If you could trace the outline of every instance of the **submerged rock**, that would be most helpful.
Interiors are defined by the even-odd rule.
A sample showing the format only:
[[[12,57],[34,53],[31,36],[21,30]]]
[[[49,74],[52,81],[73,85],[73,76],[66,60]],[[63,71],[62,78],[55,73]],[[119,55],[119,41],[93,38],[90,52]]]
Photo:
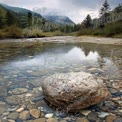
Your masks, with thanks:
[[[45,94],[45,99],[49,102],[54,106],[59,108],[64,109],[71,112],[77,111],[81,109],[83,109],[92,105],[99,103],[109,97],[110,93],[108,91],[106,87],[103,83],[102,79],[98,78],[93,75],[88,73],[82,72],[75,73],[71,72],[71,73],[64,74],[62,73],[58,74],[58,73],[51,76],[50,76],[44,80],[42,86],[44,96]]]

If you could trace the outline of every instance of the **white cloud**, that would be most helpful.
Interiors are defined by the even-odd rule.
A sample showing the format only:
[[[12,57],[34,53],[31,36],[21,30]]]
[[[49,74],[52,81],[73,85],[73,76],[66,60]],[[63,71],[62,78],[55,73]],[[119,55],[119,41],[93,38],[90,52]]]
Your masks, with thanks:
[[[57,10],[61,13],[60,14],[68,16],[74,21],[77,23],[81,22],[86,16],[88,14],[89,14],[93,17],[96,17],[98,14],[98,12],[101,6],[104,1],[102,0],[49,0],[51,1],[47,0],[0,0],[0,3],[3,3],[13,6],[21,7],[31,9],[31,10],[36,7],[43,8],[41,7],[52,8]],[[122,0],[108,0],[108,1],[112,7],[111,8],[116,5],[122,2],[120,1]]]

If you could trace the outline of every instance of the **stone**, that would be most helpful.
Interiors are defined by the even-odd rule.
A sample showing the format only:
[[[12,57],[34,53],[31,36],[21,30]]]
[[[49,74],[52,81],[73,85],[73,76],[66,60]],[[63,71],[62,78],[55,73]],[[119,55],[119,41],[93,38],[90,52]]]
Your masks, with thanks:
[[[92,111],[89,110],[84,110],[80,111],[80,113],[86,116]]]
[[[39,118],[40,116],[40,110],[36,109],[30,109],[30,114],[35,118]]]
[[[110,114],[106,112],[100,112],[98,116],[100,118],[104,118]]]
[[[25,122],[34,122],[34,120],[25,120],[27,121],[22,121]]]
[[[7,121],[11,122],[15,122],[15,120],[8,119],[10,120]]]
[[[9,114],[7,118],[14,120],[16,120],[18,117],[18,113],[17,112],[13,112]]]
[[[58,122],[57,119],[53,118],[49,118],[48,120],[47,118],[47,122]]]
[[[19,118],[22,120],[26,120],[30,118],[30,116],[29,111],[24,111],[19,114]]]
[[[3,87],[0,86],[0,97],[4,97],[7,96],[7,89]]]
[[[48,113],[50,114],[46,114],[45,117],[47,118],[51,118],[53,115],[53,113]]]
[[[25,88],[17,88],[15,89],[11,92],[15,95],[18,95],[23,94],[29,91]]]
[[[117,118],[113,121],[116,122],[122,122],[122,118]]]
[[[25,122],[34,122],[34,120],[25,120],[27,121],[22,121]]]
[[[6,119],[0,119],[0,122],[10,122]]]
[[[95,112],[90,112],[92,113],[88,114],[88,120],[91,121],[96,122],[98,119],[98,114]]]
[[[11,95],[13,96],[9,96],[6,98],[6,102],[11,105],[16,105],[20,103],[20,98],[16,95]]]
[[[106,122],[113,122],[115,120],[116,116],[112,115],[108,115],[106,118]]]
[[[24,109],[23,107],[22,107],[18,109],[15,111],[19,113],[25,110]]]
[[[35,119],[34,122],[46,122],[46,118],[38,118],[40,119]]]
[[[102,80],[103,79],[98,78],[95,76],[91,74],[83,72],[78,72],[74,73],[72,72],[70,73],[58,73],[51,76],[50,76],[43,81],[42,85],[43,93],[45,97],[45,98],[49,103],[58,108],[58,107],[71,112],[77,111],[99,103],[104,100],[108,98],[110,94],[107,89]]]
[[[5,102],[0,101],[0,114],[1,114],[7,110],[7,106]]]
[[[83,118],[78,118],[77,117],[76,122],[89,122],[85,117]]]

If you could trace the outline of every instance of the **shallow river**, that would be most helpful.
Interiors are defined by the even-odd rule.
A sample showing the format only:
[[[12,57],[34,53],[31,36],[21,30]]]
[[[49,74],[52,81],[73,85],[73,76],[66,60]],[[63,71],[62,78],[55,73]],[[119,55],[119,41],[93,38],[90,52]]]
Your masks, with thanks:
[[[43,80],[44,79],[48,76],[55,73],[60,72],[65,72],[63,73],[72,72],[77,72],[82,71],[89,72],[99,77],[102,77],[111,81],[117,81],[121,82],[122,80],[122,46],[96,44],[84,43],[68,43],[48,42],[33,41],[29,42],[5,42],[0,43],[0,87],[4,87],[4,89],[7,89],[7,95],[1,95],[0,97],[0,101],[5,103],[6,105],[6,97],[13,95],[13,91],[17,88],[24,88],[28,89],[28,94],[32,94],[35,93],[34,89],[40,88]],[[25,103],[18,103],[17,107],[9,104],[7,109],[2,112],[6,112],[8,108],[20,107]],[[5,116],[0,113],[0,116],[4,118]],[[76,119],[72,120],[73,121]]]

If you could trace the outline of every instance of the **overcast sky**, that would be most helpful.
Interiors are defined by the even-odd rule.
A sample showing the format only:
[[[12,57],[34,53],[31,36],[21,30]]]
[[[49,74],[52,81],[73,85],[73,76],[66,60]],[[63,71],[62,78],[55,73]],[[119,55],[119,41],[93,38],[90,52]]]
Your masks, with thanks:
[[[52,8],[57,10],[62,14],[60,15],[65,15],[71,18],[75,23],[79,23],[80,22],[85,18],[87,14],[90,14],[93,18],[98,16],[99,10],[104,1],[105,0],[0,0],[0,3],[2,3],[13,6],[21,7],[33,10],[33,8],[37,7],[40,8],[44,7],[48,8]],[[115,7],[116,6],[120,3],[122,3],[122,0],[108,0],[109,5],[110,3],[111,8]]]

